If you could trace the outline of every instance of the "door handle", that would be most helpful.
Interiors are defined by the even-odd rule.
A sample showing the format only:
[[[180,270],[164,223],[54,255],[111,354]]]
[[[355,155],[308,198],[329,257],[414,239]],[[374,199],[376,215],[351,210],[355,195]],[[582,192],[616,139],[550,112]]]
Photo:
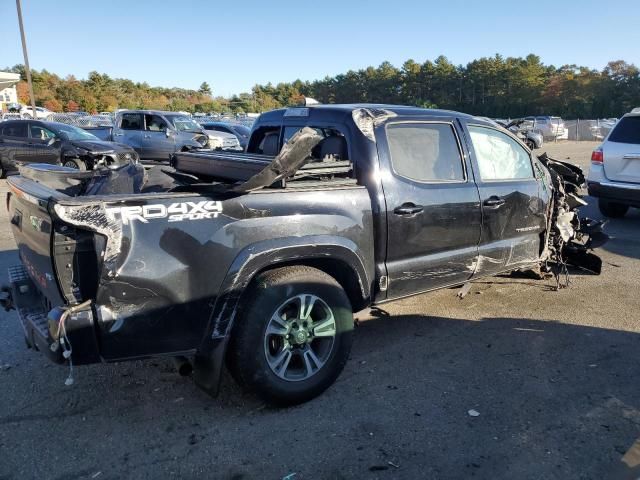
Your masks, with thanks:
[[[483,204],[488,207],[497,208],[505,204],[505,200],[496,196],[492,196],[485,200]]]
[[[125,134],[121,133],[114,133],[113,136],[122,136]]]
[[[147,134],[146,135],[145,133],[144,138],[151,138],[151,136]]]
[[[400,206],[394,209],[394,213],[397,215],[413,215],[419,213],[423,211],[423,206],[419,205],[416,205],[412,203],[405,203]]]

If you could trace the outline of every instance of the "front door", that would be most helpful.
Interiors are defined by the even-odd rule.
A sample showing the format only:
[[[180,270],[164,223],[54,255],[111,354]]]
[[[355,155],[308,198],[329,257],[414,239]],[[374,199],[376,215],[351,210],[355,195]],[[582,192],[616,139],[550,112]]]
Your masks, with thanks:
[[[475,172],[481,200],[483,221],[477,266],[473,276],[483,276],[507,270],[513,270],[536,262],[541,252],[542,235],[546,227],[545,205],[539,195],[538,184],[534,176],[530,152],[515,139],[506,133],[488,126],[467,124]]]
[[[55,133],[45,127],[29,121],[29,144],[32,151],[31,161],[41,163],[56,164],[60,159],[60,141],[56,142],[56,137]]]
[[[376,130],[382,182],[386,200],[388,236],[386,264],[388,276],[387,299],[400,297],[449,285],[461,284],[470,278],[474,270],[481,227],[481,214],[478,191],[471,174],[459,133],[459,128],[453,118],[442,118],[420,121],[412,119],[403,120],[397,118]]]
[[[143,134],[142,149],[144,158],[158,160],[168,160],[170,155],[175,152],[175,136],[167,134],[169,127],[166,122],[161,116],[152,114],[145,114],[145,129]]]

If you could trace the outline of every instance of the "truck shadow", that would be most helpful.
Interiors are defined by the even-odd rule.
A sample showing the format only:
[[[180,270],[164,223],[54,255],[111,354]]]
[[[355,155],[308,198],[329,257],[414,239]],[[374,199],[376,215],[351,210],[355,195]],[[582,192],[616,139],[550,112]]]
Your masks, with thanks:
[[[422,468],[435,468],[447,478],[463,478],[478,470],[507,474],[512,468],[559,464],[560,472],[570,472],[589,452],[600,460],[579,470],[588,478],[603,478],[638,436],[640,421],[640,372],[637,367],[640,334],[543,320],[502,317],[477,320],[419,315],[392,315],[380,308],[373,317],[358,323],[351,358],[339,380],[321,396],[308,403],[286,409],[271,408],[241,390],[225,375],[220,396],[214,400],[198,389],[186,378],[177,377],[169,361],[153,360],[78,368],[74,387],[64,388],[65,368],[42,368],[45,359],[23,364],[30,369],[11,378],[12,391],[30,400],[7,408],[0,416],[0,428],[17,431],[65,428],[75,441],[87,446],[77,467],[108,468],[114,476],[141,474],[152,459],[169,451],[173,459],[189,459],[190,465],[209,465],[212,445],[219,459],[220,478],[230,478],[239,471],[249,478],[271,478],[290,462],[286,448],[272,448],[273,442],[285,445],[328,435],[333,461],[327,462],[322,448],[308,450],[301,472],[312,478],[345,478],[335,475],[334,466],[356,462],[355,456],[366,462],[362,475],[355,474],[346,478],[367,477],[367,466],[391,463],[403,465],[405,478],[424,478]],[[90,440],[106,436],[128,440],[111,445],[108,460]],[[63,455],[70,447],[63,441],[48,445],[50,456]],[[8,453],[6,466],[22,461],[20,455]],[[269,463],[250,466],[256,455]],[[29,396],[33,383],[39,385],[39,394]],[[16,433],[18,444],[25,433]],[[468,414],[475,409],[479,417]]]

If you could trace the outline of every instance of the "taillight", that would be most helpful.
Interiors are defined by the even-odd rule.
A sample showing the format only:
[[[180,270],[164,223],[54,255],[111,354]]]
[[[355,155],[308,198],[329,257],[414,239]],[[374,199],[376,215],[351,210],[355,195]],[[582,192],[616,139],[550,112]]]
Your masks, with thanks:
[[[603,152],[601,148],[598,148],[592,152],[591,161],[592,163],[599,164],[603,164],[604,160]]]

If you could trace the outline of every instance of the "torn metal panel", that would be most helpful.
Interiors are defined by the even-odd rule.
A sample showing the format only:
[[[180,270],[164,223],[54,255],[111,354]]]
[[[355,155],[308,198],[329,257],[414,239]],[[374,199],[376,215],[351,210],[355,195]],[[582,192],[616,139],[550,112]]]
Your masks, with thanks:
[[[122,222],[113,215],[110,215],[103,203],[98,204],[82,205],[69,205],[55,204],[53,210],[59,219],[71,225],[86,229],[100,234],[106,236],[106,245],[104,255],[104,263],[110,272],[114,272],[108,267],[112,267],[120,252],[122,241]]]
[[[376,142],[374,130],[375,126],[390,118],[397,116],[394,112],[385,109],[365,108],[360,108],[352,111],[352,117],[355,124],[358,128],[365,136],[367,138],[373,142]]]
[[[312,150],[324,137],[310,127],[304,127],[293,135],[291,139],[285,144],[280,152],[268,166],[245,182],[233,188],[233,191],[240,192],[247,192],[270,186],[279,180],[284,179],[292,175],[305,164],[312,160]]]
[[[79,196],[140,193],[147,180],[146,172],[143,166],[133,161],[114,167],[103,167],[93,170],[85,171],[49,164],[31,164],[19,166],[19,171],[21,176],[46,186],[66,195],[74,197]]]
[[[602,245],[608,240],[608,236],[602,231],[603,223],[586,218],[580,219],[578,208],[586,204],[580,197],[581,190],[585,185],[585,176],[580,168],[569,163],[560,161],[543,154],[537,158],[546,168],[551,179],[552,197],[546,242],[541,260],[545,262],[549,261],[553,263],[558,289],[567,286],[569,282],[567,263],[599,275],[601,268],[601,259],[588,251]],[[560,282],[561,274],[565,279],[564,284]]]

